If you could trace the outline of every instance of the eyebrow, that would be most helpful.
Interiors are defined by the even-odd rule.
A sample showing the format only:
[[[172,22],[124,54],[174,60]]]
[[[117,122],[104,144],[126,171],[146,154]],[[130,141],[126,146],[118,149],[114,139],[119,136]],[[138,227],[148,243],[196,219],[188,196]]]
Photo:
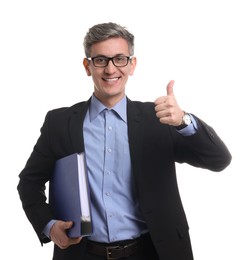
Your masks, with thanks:
[[[99,54],[91,57],[104,57],[108,58],[109,57],[109,58],[113,57],[122,56],[129,56],[126,54],[120,53],[113,56],[107,56],[102,54]]]

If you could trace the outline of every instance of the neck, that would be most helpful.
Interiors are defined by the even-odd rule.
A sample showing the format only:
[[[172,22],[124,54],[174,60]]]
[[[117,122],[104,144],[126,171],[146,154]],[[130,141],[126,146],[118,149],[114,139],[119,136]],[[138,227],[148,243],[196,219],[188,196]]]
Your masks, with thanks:
[[[97,94],[94,93],[94,96],[104,105],[108,108],[110,108],[114,107],[117,103],[121,101],[125,95],[125,94],[120,96],[110,97],[104,97],[106,98],[97,95]]]

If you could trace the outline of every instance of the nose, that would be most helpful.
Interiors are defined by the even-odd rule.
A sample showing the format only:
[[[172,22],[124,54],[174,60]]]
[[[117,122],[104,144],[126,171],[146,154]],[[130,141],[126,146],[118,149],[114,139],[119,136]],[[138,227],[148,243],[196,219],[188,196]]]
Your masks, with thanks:
[[[108,64],[105,68],[105,72],[111,74],[115,72],[116,68],[112,61],[113,60],[109,60]]]

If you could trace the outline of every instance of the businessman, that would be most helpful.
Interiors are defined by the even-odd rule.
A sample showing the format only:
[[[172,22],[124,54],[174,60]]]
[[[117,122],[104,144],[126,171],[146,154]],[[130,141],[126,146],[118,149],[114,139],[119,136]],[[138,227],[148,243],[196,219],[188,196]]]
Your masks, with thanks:
[[[179,193],[176,176],[176,163],[183,163],[217,172],[224,170],[231,163],[231,155],[224,143],[213,129],[194,114],[188,112],[180,107],[176,100],[173,79],[164,90],[164,96],[158,98],[153,102],[132,101],[126,96],[125,89],[129,76],[134,74],[137,59],[134,55],[134,36],[123,26],[111,22],[96,25],[90,28],[84,39],[85,56],[83,63],[87,75],[93,79],[94,91],[89,100],[64,108],[55,109],[47,113],[40,135],[26,164],[19,176],[18,192],[25,212],[42,244],[53,240],[54,246],[53,260],[82,260],[119,259],[142,260],[192,260],[193,256],[189,233],[189,228]],[[51,178],[56,160],[71,154],[85,152],[89,177],[92,212],[93,234],[88,237],[69,238],[66,231],[74,224],[70,221],[56,220],[45,196],[45,186]]]

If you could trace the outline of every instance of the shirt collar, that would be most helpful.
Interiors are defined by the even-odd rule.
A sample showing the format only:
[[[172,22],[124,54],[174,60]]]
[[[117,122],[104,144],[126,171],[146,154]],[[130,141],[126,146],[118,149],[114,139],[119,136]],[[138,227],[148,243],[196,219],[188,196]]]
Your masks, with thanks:
[[[110,109],[108,108],[104,105],[93,95],[92,94],[91,102],[89,110],[90,121],[94,120],[102,111],[106,109],[110,110],[114,110],[125,123],[127,123],[126,105],[127,103],[126,96],[123,97],[115,106]]]

